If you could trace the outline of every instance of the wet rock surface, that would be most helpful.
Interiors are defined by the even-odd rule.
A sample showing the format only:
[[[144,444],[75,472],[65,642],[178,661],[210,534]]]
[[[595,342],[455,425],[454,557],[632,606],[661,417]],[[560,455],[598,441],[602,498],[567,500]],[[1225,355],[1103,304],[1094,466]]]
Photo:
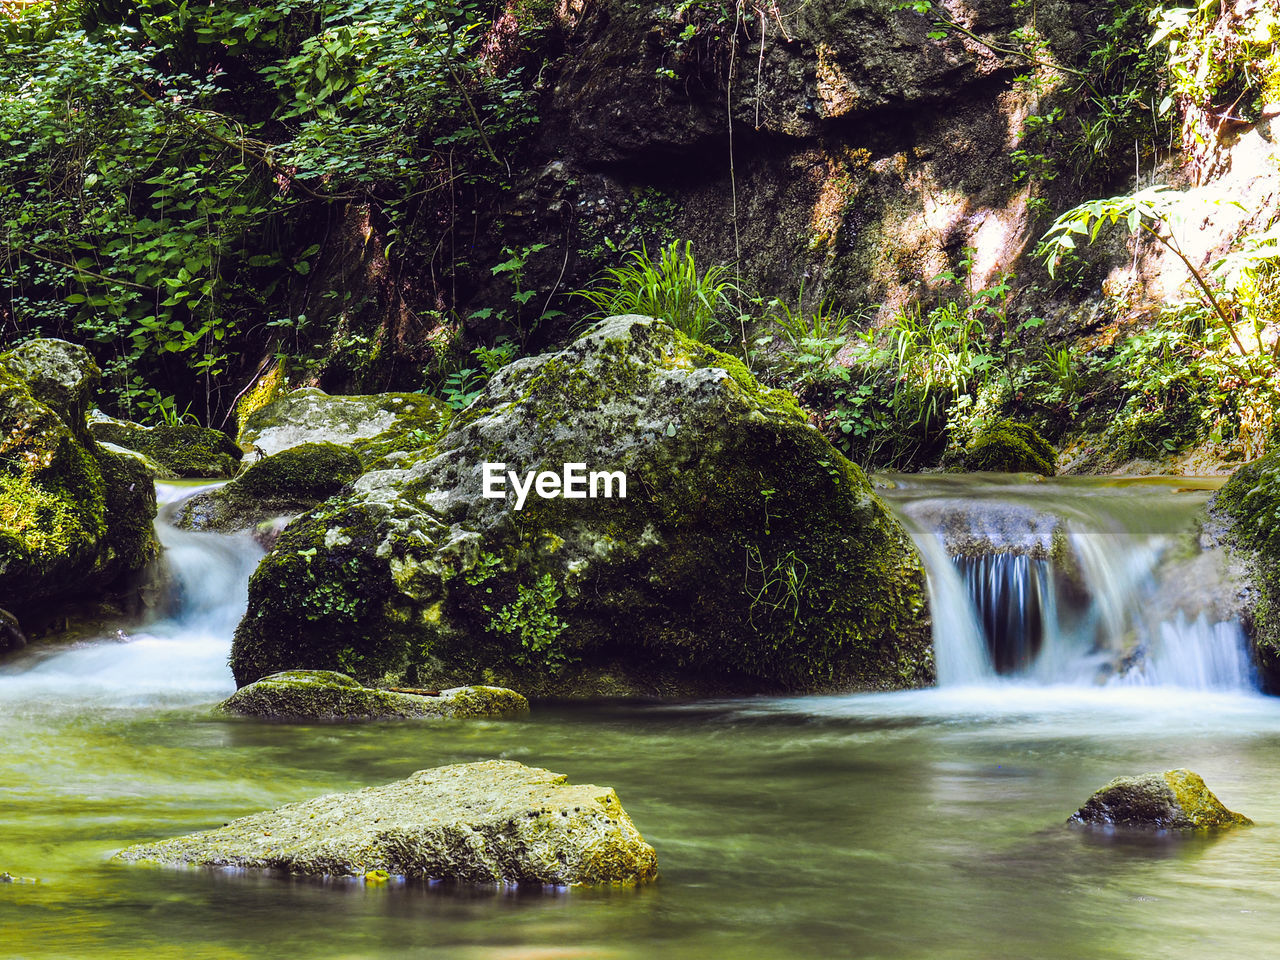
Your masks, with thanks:
[[[197,493],[183,502],[173,517],[174,524],[187,529],[232,532],[250,528],[276,517],[297,515],[334,495],[364,472],[361,460],[352,449],[331,443],[309,443],[285,449],[271,456],[256,460],[239,477],[216,489]]]
[[[611,787],[569,784],[565,776],[511,761],[493,760],[424,770],[391,784],[316,798],[232,821],[220,829],[128,848],[116,856],[126,862],[271,870],[310,876],[363,877],[380,872],[416,880],[451,880],[470,883],[521,883],[563,885],[636,884],[656,878],[657,853],[641,836]]]
[[[97,440],[141,453],[161,467],[168,477],[223,479],[233,477],[240,468],[241,451],[229,437],[217,430],[189,424],[164,425],[149,427],[95,413],[89,422],[89,429]]]
[[[1096,792],[1070,819],[1070,823],[1094,827],[1115,827],[1139,830],[1194,831],[1252,824],[1250,819],[1227,809],[1209,789],[1200,776],[1186,769],[1177,769],[1164,772],[1117,778]]]

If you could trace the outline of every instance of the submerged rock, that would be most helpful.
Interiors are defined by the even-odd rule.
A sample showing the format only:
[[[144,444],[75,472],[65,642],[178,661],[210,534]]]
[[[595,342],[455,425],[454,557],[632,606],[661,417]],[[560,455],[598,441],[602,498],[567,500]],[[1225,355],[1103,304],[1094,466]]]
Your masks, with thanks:
[[[625,813],[613,788],[570,784],[563,775],[511,761],[494,760],[426,769],[395,783],[316,798],[235,820],[220,829],[131,847],[116,856],[130,862],[278,870],[299,875],[365,877],[371,874],[479,883],[588,884],[634,884],[656,877],[657,855]]]
[[[25,625],[56,603],[60,608],[70,600],[90,602],[98,592],[123,585],[159,554],[151,523],[157,506],[151,475],[124,456],[100,447],[89,434],[84,417],[88,399],[101,374],[85,349],[62,341],[35,340],[0,356],[0,596]]]
[[[1108,826],[1143,829],[1190,831],[1252,824],[1248,818],[1228,810],[1208,788],[1200,776],[1185,768],[1115,779],[1099,790],[1071,817],[1069,822],[1093,826]]]
[[[1011,420],[1002,420],[984,427],[965,449],[964,464],[966,470],[1040,474],[1044,476],[1054,476],[1056,452],[1030,425]]]
[[[441,690],[432,695],[365,687],[347,675],[332,671],[309,671],[297,670],[277,673],[242,688],[221,704],[219,708],[229,713],[272,719],[300,721],[319,720],[372,720],[398,718],[438,718],[461,719],[514,715],[529,712],[527,699],[514,691],[497,687],[473,686]]]
[[[240,466],[241,452],[234,442],[220,431],[191,424],[164,425],[149,427],[95,413],[89,424],[89,429],[97,440],[141,453],[158,464],[173,478],[229,478],[235,476]]]
[[[1264,688],[1269,692],[1280,691],[1280,449],[1239,469],[1208,503],[1203,537],[1206,546],[1225,547],[1235,568],[1239,591],[1236,599],[1239,617],[1254,646],[1255,659]]]
[[[350,449],[331,443],[305,443],[257,461],[235,479],[216,489],[195,494],[180,505],[173,519],[175,525],[189,529],[231,532],[249,528],[274,517],[299,514],[334,495],[363,472],[360,458]]]
[[[787,393],[763,389],[739,361],[687,339],[662,322],[631,316],[606,321],[558,353],[524,359],[499,371],[481,396],[407,469],[374,471],[289,525],[251,580],[248,610],[236,633],[231,662],[239,684],[295,667],[335,669],[354,662],[364,681],[392,674],[413,685],[454,686],[474,679],[548,696],[665,695],[922,686],[934,679],[923,569],[911,543],[857,468],[831,447]],[[612,475],[590,497],[526,499],[485,497],[485,462],[525,475],[578,463],[586,494],[586,471]]]
[[[370,468],[392,465],[427,446],[438,438],[452,413],[448,406],[436,398],[420,394],[381,394],[357,396],[331,396],[318,389],[307,388],[293,391],[257,409],[246,418],[238,438],[241,447],[269,456],[302,444],[327,443],[351,447]]]

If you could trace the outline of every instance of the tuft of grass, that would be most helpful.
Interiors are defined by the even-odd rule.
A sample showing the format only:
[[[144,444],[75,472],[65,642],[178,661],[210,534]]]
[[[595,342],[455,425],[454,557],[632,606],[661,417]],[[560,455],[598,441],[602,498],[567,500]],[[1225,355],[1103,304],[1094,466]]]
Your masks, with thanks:
[[[645,249],[629,253],[630,262],[609,269],[591,288],[575,291],[575,295],[587,300],[597,308],[592,320],[623,314],[637,314],[663,319],[692,339],[702,342],[722,338],[728,331],[720,316],[735,313],[731,296],[740,294],[739,281],[727,267],[714,264],[700,271],[695,261],[691,241],[675,241],[663,248],[656,262]]]

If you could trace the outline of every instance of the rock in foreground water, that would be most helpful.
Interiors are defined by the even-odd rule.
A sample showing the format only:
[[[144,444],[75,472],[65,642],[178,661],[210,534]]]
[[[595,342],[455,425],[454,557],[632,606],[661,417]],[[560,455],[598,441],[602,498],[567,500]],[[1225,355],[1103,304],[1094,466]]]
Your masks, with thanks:
[[[163,864],[268,869],[309,876],[363,876],[378,871],[413,879],[435,879],[479,883],[527,883],[565,885],[645,882],[656,877],[657,855],[634,826],[612,788],[569,784],[565,776],[512,761],[495,760],[421,770],[407,779],[354,792],[324,796],[235,820],[220,829],[128,848],[116,855],[120,860]]]
[[[1070,822],[1093,826],[1111,826],[1140,829],[1190,831],[1252,824],[1248,818],[1228,810],[1208,788],[1200,776],[1186,769],[1177,769],[1164,772],[1117,778],[1099,790],[1070,818]]]
[[[350,677],[333,671],[296,671],[277,673],[242,688],[221,704],[221,709],[236,714],[270,719],[304,721],[319,720],[370,720],[404,718],[432,718],[463,719],[521,714],[529,711],[528,699],[514,691],[500,687],[472,686],[441,690],[435,696],[365,687]]]

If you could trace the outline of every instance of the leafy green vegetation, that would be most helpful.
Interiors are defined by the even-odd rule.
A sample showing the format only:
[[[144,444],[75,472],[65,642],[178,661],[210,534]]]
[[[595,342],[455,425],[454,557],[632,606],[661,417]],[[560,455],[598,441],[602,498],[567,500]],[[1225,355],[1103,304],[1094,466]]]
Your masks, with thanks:
[[[280,351],[300,364],[335,331],[311,327],[295,305],[310,299],[343,301],[351,292],[330,288],[314,271],[329,254],[313,222],[360,203],[380,222],[389,253],[442,246],[440,208],[464,202],[469,190],[509,178],[508,156],[534,121],[518,49],[500,69],[488,30],[492,10],[480,3],[355,0],[258,5],[244,2],[193,7],[170,0],[85,0],[77,5],[28,4],[6,9],[0,75],[0,314],[8,330],[91,342],[103,365],[118,413],[164,421],[183,416],[188,401],[204,423],[220,421],[233,404],[242,352],[281,329],[293,335]],[[530,6],[518,42],[535,42],[543,13]]]
[[[518,665],[543,664],[550,673],[556,673],[573,658],[558,641],[569,624],[554,614],[562,592],[549,572],[530,585],[518,584],[516,600],[495,612],[485,605],[484,611],[494,614],[487,627],[491,631],[518,637],[521,647],[512,651],[512,658]]]

